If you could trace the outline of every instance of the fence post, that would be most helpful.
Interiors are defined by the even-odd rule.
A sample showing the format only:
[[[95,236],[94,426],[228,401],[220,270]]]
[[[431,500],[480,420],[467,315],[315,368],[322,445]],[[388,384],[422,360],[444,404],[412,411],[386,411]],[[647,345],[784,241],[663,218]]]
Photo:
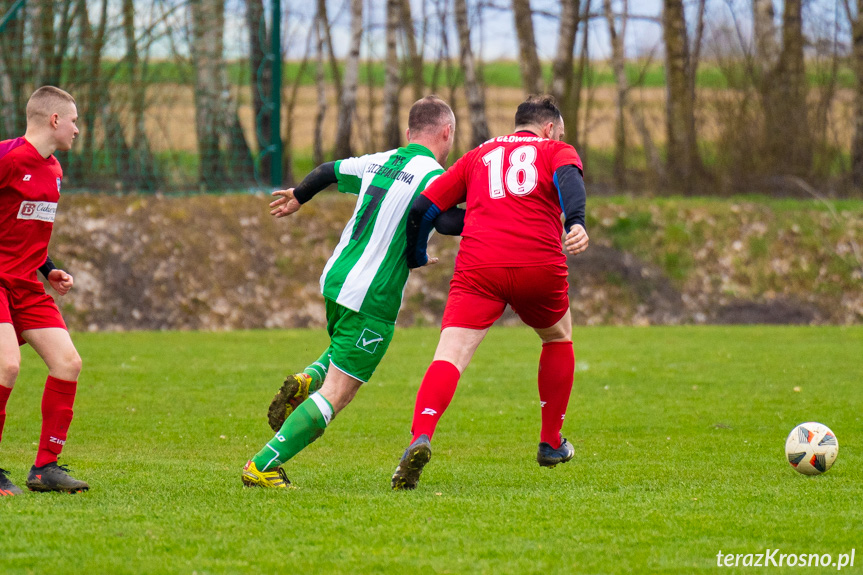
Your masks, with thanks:
[[[9,22],[14,19],[17,15],[18,11],[25,5],[26,0],[18,0],[9,10],[5,16],[0,21],[0,33],[2,33]]]
[[[272,0],[272,22],[271,43],[272,87],[271,94],[272,110],[270,130],[270,145],[272,149],[271,164],[271,185],[277,187],[282,186],[282,144],[280,128],[282,66],[281,53],[281,34],[280,30],[281,14],[281,0]]]

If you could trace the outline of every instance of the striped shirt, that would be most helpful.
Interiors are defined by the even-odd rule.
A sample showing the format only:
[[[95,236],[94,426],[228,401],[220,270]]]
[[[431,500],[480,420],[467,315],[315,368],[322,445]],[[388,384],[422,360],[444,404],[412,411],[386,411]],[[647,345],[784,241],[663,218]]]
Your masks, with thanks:
[[[354,212],[343,231],[340,240],[321,277],[321,290],[325,297],[349,309],[386,321],[395,322],[400,308],[404,289],[409,273],[405,257],[405,222],[414,198],[422,192],[431,180],[444,172],[429,149],[419,144],[410,144],[404,147],[390,151],[337,161],[335,167],[339,191],[358,195]]]

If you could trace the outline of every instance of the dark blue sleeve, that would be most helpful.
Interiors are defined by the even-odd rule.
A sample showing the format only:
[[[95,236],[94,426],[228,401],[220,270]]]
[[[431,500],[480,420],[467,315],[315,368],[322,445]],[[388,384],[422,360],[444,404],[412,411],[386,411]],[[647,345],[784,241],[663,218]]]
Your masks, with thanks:
[[[47,256],[45,262],[38,269],[42,274],[45,279],[47,279],[50,272],[57,268],[50,256]]]
[[[565,232],[569,232],[573,225],[579,224],[584,228],[585,222],[586,190],[581,170],[574,165],[563,165],[555,171],[553,179],[559,194],[560,205],[565,217]]]
[[[406,258],[408,267],[412,269],[423,266],[428,262],[427,247],[428,238],[436,220],[440,213],[440,209],[430,200],[422,194],[415,198],[408,214],[406,233]]]
[[[441,213],[434,222],[434,227],[437,232],[443,235],[460,236],[463,230],[466,210],[462,208],[454,207]]]

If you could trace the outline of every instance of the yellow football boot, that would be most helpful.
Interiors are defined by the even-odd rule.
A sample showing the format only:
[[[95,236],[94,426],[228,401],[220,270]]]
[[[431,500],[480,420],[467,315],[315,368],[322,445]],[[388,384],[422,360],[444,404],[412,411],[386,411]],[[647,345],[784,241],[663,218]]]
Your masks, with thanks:
[[[280,467],[265,471],[259,471],[253,462],[249,460],[243,469],[242,476],[242,481],[245,487],[261,487],[282,489],[295,487],[286,476],[284,470]]]

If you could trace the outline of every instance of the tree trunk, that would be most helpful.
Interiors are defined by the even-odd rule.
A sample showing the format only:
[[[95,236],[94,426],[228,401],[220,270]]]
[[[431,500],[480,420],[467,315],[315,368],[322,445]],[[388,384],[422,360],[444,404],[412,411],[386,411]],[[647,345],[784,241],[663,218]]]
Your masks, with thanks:
[[[223,65],[220,68],[221,83],[223,87],[222,92],[222,100],[220,104],[224,121],[224,126],[220,133],[220,149],[224,151],[225,164],[231,182],[237,184],[251,184],[255,182],[254,163],[253,157],[240,121],[237,100],[233,98],[228,88],[227,67]]]
[[[478,146],[490,138],[490,132],[486,116],[485,103],[485,98],[482,85],[477,73],[476,66],[470,42],[469,21],[467,11],[466,0],[455,0],[455,16],[459,39],[460,60],[464,75],[464,82],[468,108],[469,119],[471,126],[471,148]]]
[[[851,170],[852,182],[859,192],[863,190],[863,0],[857,0],[857,18],[852,22],[853,52],[853,65],[856,77],[854,97],[854,130],[852,144],[852,163]]]
[[[400,143],[399,112],[400,70],[397,49],[397,34],[400,24],[400,6],[403,0],[387,0],[386,5],[387,22],[386,27],[386,54],[385,58],[386,70],[383,94],[384,113],[383,122],[383,133],[384,147],[388,149],[398,148]]]
[[[586,144],[581,146],[579,117],[581,106],[581,95],[585,74],[589,68],[589,32],[590,28],[587,24],[589,20],[591,4],[591,0],[585,0],[581,20],[585,24],[582,39],[581,50],[577,72],[574,76],[572,83],[572,88],[568,97],[563,98],[561,112],[566,125],[565,140],[579,150],[581,158],[585,163],[588,150]]]
[[[530,5],[530,0],[512,0],[513,12],[519,47],[519,61],[524,91],[529,94],[538,94],[541,90],[541,68],[537,53],[532,18],[532,11]]]
[[[613,175],[615,186],[619,194],[624,189],[626,166],[625,162],[626,152],[625,111],[627,104],[627,95],[629,88],[625,68],[624,40],[627,21],[628,3],[624,0],[623,5],[623,14],[619,30],[612,11],[611,0],[604,0],[604,11],[609,31],[612,50],[612,68],[614,72],[616,84],[615,121],[615,137]]]
[[[323,25],[320,12],[315,20],[317,64],[316,67],[316,82],[318,105],[318,111],[315,118],[313,133],[313,160],[316,165],[324,164],[323,139],[323,134],[322,129],[327,107],[326,91],[326,87],[324,75],[324,38]]]
[[[756,69],[762,70],[770,70],[775,66],[779,52],[774,21],[775,12],[774,11],[773,0],[752,0],[754,41],[755,47],[755,61]]]
[[[132,172],[129,176],[137,189],[145,191],[155,191],[159,184],[155,162],[150,147],[145,127],[144,117],[145,105],[145,87],[140,68],[138,50],[135,36],[133,0],[123,0],[123,27],[126,44],[126,61],[128,69],[133,127],[131,138],[132,146],[132,160],[131,164]]]
[[[311,49],[311,43],[313,35],[313,26],[307,35],[305,51],[302,59],[291,87],[289,96],[281,98],[285,103],[285,124],[287,128],[283,140],[284,147],[283,164],[283,172],[286,184],[292,187],[296,182],[293,171],[293,120],[295,107],[298,97],[301,80],[306,70]],[[286,82],[283,86],[283,91],[287,92],[288,86]]]
[[[809,174],[812,161],[812,150],[809,130],[806,81],[804,55],[804,41],[802,27],[802,0],[786,0],[784,6],[782,38],[782,46],[778,62],[766,81],[765,116],[766,154],[771,168],[782,174],[802,176]]]
[[[334,51],[331,30],[330,22],[327,11],[326,0],[318,0],[318,13],[322,31],[327,48],[327,56],[330,67],[333,85],[336,93],[336,100],[339,101],[341,97],[342,87],[341,75],[338,66]]]
[[[27,94],[25,94],[24,81],[26,77],[24,47],[24,33],[25,25],[24,14],[27,5],[18,12],[16,19],[8,23],[6,29],[0,36],[0,140],[21,136],[25,132],[26,126],[25,108]],[[4,2],[2,11],[4,15],[11,6],[11,2]]]
[[[413,90],[413,96],[414,100],[418,100],[424,97],[425,84],[424,84],[423,61],[423,56],[422,52],[418,50],[414,25],[411,9],[410,0],[401,0],[402,27],[405,37],[411,74],[411,83]]]
[[[667,174],[671,180],[670,185],[686,194],[694,194],[700,163],[695,135],[694,108],[690,90],[691,82],[689,76],[690,70],[688,40],[682,0],[664,0],[663,19],[663,31],[666,55],[667,97],[667,116],[666,120],[667,142]]]
[[[579,20],[580,0],[561,0],[561,11],[557,46],[556,53],[552,66],[552,76],[550,92],[555,98],[560,106],[564,106],[564,102],[568,101],[572,90],[573,76],[573,57],[576,37]]]
[[[32,4],[32,22],[33,46],[31,54],[32,61],[31,65],[33,86],[37,88],[44,85],[57,85],[59,80],[52,75],[51,64],[53,60],[55,45],[54,22],[54,0],[38,2]]]
[[[221,105],[222,86],[220,68],[223,62],[224,0],[190,0],[192,16],[192,44],[191,49],[195,72],[195,118],[200,166],[199,173],[200,184],[207,189],[218,189],[224,186],[227,176],[219,144],[220,131],[224,124],[223,111]]]
[[[351,140],[353,119],[356,109],[359,58],[363,32],[363,0],[351,0],[351,38],[349,51],[346,59],[342,94],[339,104],[337,130],[335,146],[335,155],[338,159],[352,156]]]

